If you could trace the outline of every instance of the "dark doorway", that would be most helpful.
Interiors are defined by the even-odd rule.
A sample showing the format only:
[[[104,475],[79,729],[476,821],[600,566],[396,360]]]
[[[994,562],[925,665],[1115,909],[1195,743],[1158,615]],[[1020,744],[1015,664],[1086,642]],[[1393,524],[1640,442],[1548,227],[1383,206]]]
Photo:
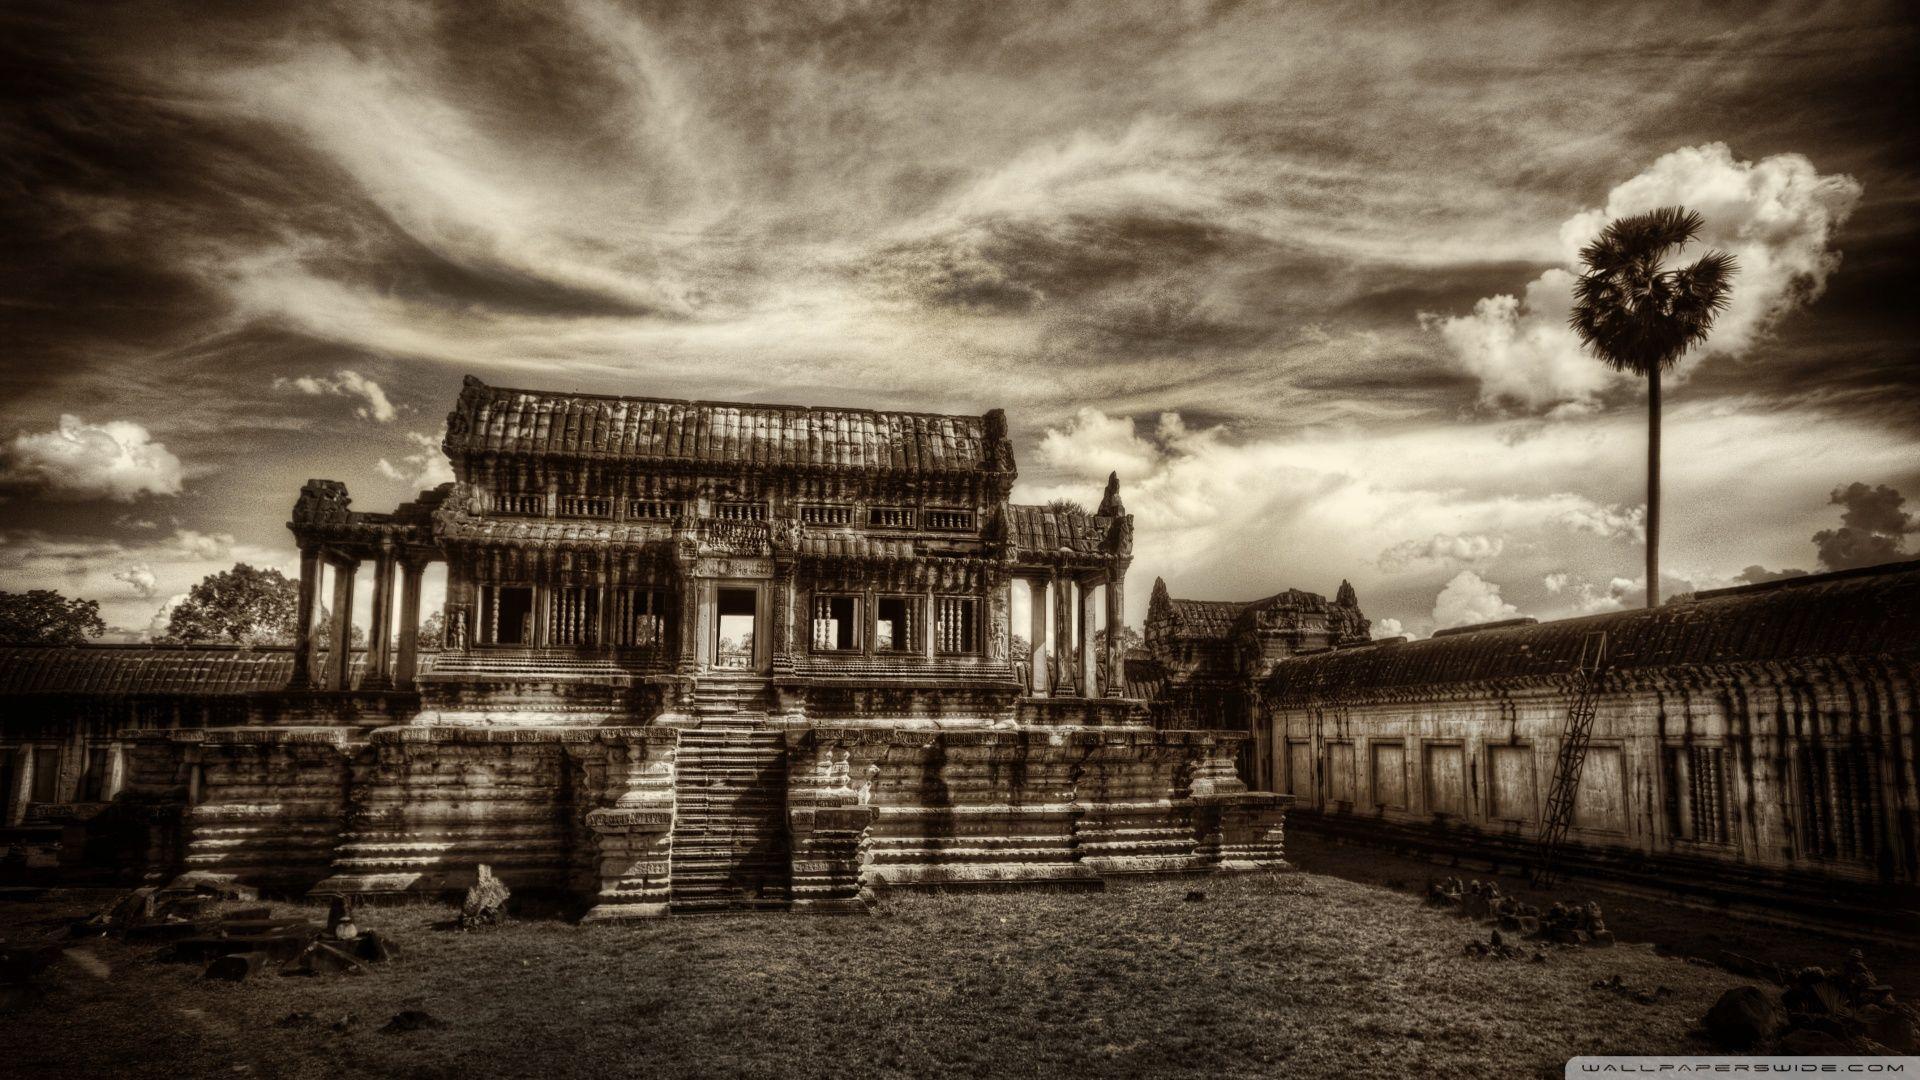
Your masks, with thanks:
[[[533,588],[525,586],[510,586],[497,589],[498,614],[496,642],[500,644],[528,644],[532,642]]]
[[[757,591],[750,588],[720,588],[717,594],[715,659],[716,667],[751,668],[755,666],[755,624],[757,609]]]

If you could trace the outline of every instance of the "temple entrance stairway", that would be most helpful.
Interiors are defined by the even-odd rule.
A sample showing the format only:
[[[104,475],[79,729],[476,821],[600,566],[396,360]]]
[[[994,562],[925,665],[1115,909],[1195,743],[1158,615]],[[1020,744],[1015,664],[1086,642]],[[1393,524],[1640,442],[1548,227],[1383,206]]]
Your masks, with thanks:
[[[670,910],[677,914],[787,907],[790,899],[791,853],[786,824],[787,752],[784,734],[765,727],[764,681],[721,679],[710,685],[704,678],[695,698],[698,725],[680,732],[676,764],[676,802],[670,866]]]

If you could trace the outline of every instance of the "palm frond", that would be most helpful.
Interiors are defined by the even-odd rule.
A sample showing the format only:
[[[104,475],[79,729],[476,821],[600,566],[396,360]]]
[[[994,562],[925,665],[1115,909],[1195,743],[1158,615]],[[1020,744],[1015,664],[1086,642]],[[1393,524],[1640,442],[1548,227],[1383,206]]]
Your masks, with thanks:
[[[1679,206],[1669,206],[1617,219],[1609,223],[1593,241],[1580,250],[1580,259],[1594,272],[1612,272],[1620,270],[1637,261],[1651,260],[1655,262],[1670,249],[1681,246],[1694,240],[1706,222],[1698,213]]]

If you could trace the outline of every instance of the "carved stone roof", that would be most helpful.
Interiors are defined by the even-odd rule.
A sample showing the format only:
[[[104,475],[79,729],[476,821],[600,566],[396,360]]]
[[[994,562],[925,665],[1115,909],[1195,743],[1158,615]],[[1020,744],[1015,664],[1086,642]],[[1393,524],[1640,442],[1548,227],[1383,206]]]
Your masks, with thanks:
[[[451,456],[472,453],[531,454],[832,470],[921,473],[1013,472],[1013,463],[1003,415],[998,410],[979,416],[573,394],[489,386],[469,376],[449,423],[444,447]]]
[[[1105,549],[1110,523],[1080,510],[1036,505],[1009,505],[1010,539],[1020,551],[1041,554],[1065,551],[1078,555],[1101,555]]]
[[[1215,638],[1225,638],[1232,632],[1235,622],[1248,604],[1240,601],[1219,601],[1170,598],[1170,609],[1177,633],[1187,636]]]
[[[1537,624],[1488,628],[1420,641],[1342,649],[1286,659],[1276,664],[1267,687],[1270,700],[1296,702],[1387,689],[1566,674],[1575,667],[1588,633],[1606,631],[1608,670],[1886,655],[1920,660],[1920,561],[1800,578],[1705,593],[1655,609],[1638,609]]]
[[[293,672],[293,656],[290,647],[262,647],[136,645],[89,645],[62,647],[28,646],[0,647],[0,696],[47,694],[230,694],[285,688]],[[364,652],[355,652],[354,682],[364,664]]]

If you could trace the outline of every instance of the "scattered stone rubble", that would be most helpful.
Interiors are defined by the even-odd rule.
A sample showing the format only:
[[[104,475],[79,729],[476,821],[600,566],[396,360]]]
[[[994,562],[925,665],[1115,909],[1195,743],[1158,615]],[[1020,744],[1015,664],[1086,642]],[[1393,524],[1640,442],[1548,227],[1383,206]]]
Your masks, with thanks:
[[[1526,956],[1524,951],[1503,943],[1502,934],[1553,944],[1596,948],[1611,947],[1616,940],[1605,924],[1599,904],[1589,901],[1583,905],[1557,902],[1544,911],[1513,896],[1502,895],[1496,882],[1467,881],[1455,877],[1429,883],[1427,895],[1430,906],[1452,910],[1479,923],[1493,922],[1498,929],[1491,943],[1472,941],[1466,947],[1469,956],[1507,956],[1500,948]]]
[[[355,927],[348,899],[335,898],[326,927],[303,917],[275,917],[268,905],[234,908],[215,913],[210,907],[219,900],[256,899],[255,893],[205,885],[189,891],[142,888],[128,894],[104,911],[72,925],[73,937],[112,935],[130,944],[160,944],[157,957],[167,961],[203,964],[205,978],[241,982],[272,967],[283,975],[368,974],[369,964],[385,962],[398,954],[396,943],[376,932]]]
[[[1862,951],[1852,950],[1838,972],[1831,974],[1819,967],[1806,967],[1792,974],[1777,995],[1753,986],[1736,987],[1724,993],[1702,1020],[1705,1035],[1721,1049],[1789,1055],[1913,1053],[1919,1046],[1920,1008],[1896,1000],[1891,986],[1881,983],[1866,963]]]

